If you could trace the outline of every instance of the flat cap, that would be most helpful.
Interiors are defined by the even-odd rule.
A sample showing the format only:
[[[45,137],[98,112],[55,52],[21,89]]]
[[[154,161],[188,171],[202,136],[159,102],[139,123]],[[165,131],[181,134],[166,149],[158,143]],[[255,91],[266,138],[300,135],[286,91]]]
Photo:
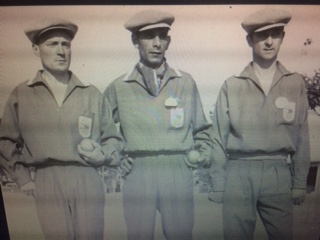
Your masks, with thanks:
[[[165,12],[156,10],[146,10],[136,14],[129,19],[128,19],[124,25],[125,28],[132,32],[136,32],[143,31],[156,28],[169,28],[170,30],[170,27],[174,21],[174,16],[170,13]]]
[[[249,34],[253,32],[257,32],[266,30],[272,28],[285,26],[290,20],[292,16],[290,13],[284,10],[267,8],[269,9],[264,9],[256,12],[247,17],[241,24],[244,30]]]
[[[33,44],[37,44],[39,37],[43,34],[51,30],[55,30],[59,29],[60,30],[64,30],[68,32],[71,38],[72,39],[73,39],[78,29],[78,26],[73,23],[63,19],[42,19],[29,28],[25,29],[25,33],[29,39]]]

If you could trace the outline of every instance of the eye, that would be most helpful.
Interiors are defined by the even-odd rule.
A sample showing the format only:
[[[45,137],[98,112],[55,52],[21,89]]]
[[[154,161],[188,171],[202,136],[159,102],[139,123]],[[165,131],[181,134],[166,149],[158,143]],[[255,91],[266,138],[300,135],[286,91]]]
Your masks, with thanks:
[[[159,38],[162,40],[166,40],[168,35],[166,34],[168,33],[163,33],[159,35]]]
[[[154,38],[154,34],[151,32],[147,32],[149,31],[142,33],[141,32],[141,36],[140,34],[141,38],[146,39],[153,39]]]
[[[263,40],[267,38],[268,36],[269,35],[265,32],[259,32],[255,33],[256,38],[261,39],[259,40]]]
[[[282,34],[282,31],[275,31],[271,33],[271,36],[274,38],[281,38]]]
[[[50,41],[46,43],[47,46],[52,47],[56,46],[58,43],[59,42],[54,41]]]
[[[71,46],[71,42],[63,42],[62,45],[63,47],[70,48]]]

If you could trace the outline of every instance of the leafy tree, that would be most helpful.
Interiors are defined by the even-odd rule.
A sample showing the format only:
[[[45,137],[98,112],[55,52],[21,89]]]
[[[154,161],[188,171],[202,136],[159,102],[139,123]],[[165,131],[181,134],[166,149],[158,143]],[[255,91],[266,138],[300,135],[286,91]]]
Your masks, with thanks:
[[[309,108],[313,110],[320,116],[320,71],[315,71],[315,75],[311,78],[306,75],[302,75],[305,81],[306,85],[307,94],[308,98]]]

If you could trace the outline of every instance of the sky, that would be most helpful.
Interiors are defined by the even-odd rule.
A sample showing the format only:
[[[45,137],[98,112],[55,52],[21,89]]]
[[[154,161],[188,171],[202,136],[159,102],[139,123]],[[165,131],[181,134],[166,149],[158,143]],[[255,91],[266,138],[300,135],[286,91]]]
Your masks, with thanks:
[[[238,74],[252,60],[252,53],[246,41],[246,33],[241,26],[241,22],[254,11],[265,7],[285,9],[291,12],[293,16],[285,30],[286,34],[278,58],[289,70],[313,76],[315,71],[320,68],[320,33],[317,29],[320,25],[320,6],[268,5],[221,5],[137,6],[30,6],[0,7],[0,117],[2,117],[3,109],[10,93],[16,85],[35,76],[37,70],[42,68],[40,60],[32,51],[31,44],[24,33],[24,30],[43,18],[55,17],[68,19],[79,25],[79,30],[72,43],[72,61],[70,69],[84,82],[93,84],[102,92],[114,79],[130,70],[139,59],[137,49],[132,45],[130,32],[123,27],[124,22],[134,14],[139,11],[147,9],[156,9],[170,12],[175,15],[175,21],[172,26],[170,33],[172,41],[166,54],[168,64],[191,74],[196,81],[206,114],[212,109],[224,80],[233,75]],[[311,44],[305,46],[306,38],[312,39]]]

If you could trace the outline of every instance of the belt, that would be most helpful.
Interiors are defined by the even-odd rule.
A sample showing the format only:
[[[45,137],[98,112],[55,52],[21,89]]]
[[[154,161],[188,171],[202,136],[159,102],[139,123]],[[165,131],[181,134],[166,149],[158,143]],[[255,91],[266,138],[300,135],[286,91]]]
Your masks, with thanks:
[[[256,154],[238,153],[231,153],[233,154],[229,154],[229,160],[286,160],[288,156],[287,154],[278,154],[280,153],[274,154]]]
[[[59,166],[74,166],[91,167],[88,165],[86,165],[82,163],[75,161],[60,161],[53,160],[46,162],[42,163],[34,164],[32,166],[38,169],[50,167]]]
[[[186,155],[186,152],[188,151],[137,151],[133,152],[127,152],[123,154],[133,158],[138,157],[148,157],[164,155],[170,156],[173,155]]]

